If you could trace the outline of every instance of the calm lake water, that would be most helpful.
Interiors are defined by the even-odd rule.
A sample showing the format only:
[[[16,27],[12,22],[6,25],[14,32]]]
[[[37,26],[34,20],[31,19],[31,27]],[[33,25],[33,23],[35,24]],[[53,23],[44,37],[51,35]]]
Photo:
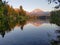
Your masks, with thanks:
[[[21,24],[16,24],[14,27],[12,23],[11,27],[12,27],[10,30],[0,31],[0,45],[60,45],[60,29],[59,31],[60,27],[55,24],[48,23],[50,22],[47,20],[29,20],[27,21],[26,22]]]

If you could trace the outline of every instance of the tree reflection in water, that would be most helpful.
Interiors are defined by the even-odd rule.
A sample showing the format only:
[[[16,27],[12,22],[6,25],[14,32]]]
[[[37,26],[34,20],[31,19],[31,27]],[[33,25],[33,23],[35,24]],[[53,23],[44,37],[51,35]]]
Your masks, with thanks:
[[[60,26],[58,30],[55,30],[56,38],[57,39],[53,39],[49,41],[51,44],[52,45],[60,45]],[[49,35],[51,36],[50,33]]]
[[[9,20],[10,21],[4,20],[0,20],[0,33],[3,38],[4,38],[5,34],[6,33],[10,32],[13,28],[14,30],[14,26],[15,28],[16,24],[20,24],[18,25],[22,27],[20,27],[22,31],[25,24],[26,24],[26,20],[20,21],[16,22],[18,21],[11,20],[13,21]]]
[[[9,32],[11,30],[7,21],[6,19],[5,21],[3,20],[1,21],[0,22],[0,33],[2,36],[3,38],[5,34],[5,32]]]

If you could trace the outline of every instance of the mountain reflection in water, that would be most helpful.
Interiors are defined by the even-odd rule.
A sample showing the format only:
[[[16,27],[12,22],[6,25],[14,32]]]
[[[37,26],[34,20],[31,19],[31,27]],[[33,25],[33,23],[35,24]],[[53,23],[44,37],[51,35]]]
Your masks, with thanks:
[[[22,31],[24,27],[24,25],[30,24],[29,23],[37,27],[41,25],[46,22],[49,22],[45,20],[41,20],[35,19],[37,20],[30,20],[32,19],[20,22],[15,23],[17,22],[4,22],[6,23],[2,22],[1,21],[0,29],[0,33],[2,36],[3,38],[6,32],[10,32],[13,28],[14,30],[14,26],[15,28],[16,26],[21,28]],[[3,25],[3,23],[4,23],[4,24]]]
[[[60,45],[60,27],[55,24],[51,24],[51,23],[49,23],[49,20],[40,20],[40,19],[35,19],[34,21],[33,19],[25,20],[25,21],[13,21],[13,22],[9,22],[10,21],[6,22],[6,21],[4,21],[3,22],[1,21],[1,23],[0,23],[0,34],[2,36],[2,38],[4,38],[5,39],[6,38],[6,36],[8,36],[8,38],[5,40],[2,41],[2,43],[1,42],[2,39],[0,39],[0,44],[2,44],[2,45],[6,44],[6,45],[12,45],[15,44],[15,45]],[[11,39],[10,38],[12,38],[13,42],[16,42],[16,43],[13,43],[11,42],[9,44],[8,43],[6,43],[8,39],[10,41]],[[23,31],[23,32],[19,32],[21,28],[21,31]],[[14,36],[16,36],[16,38],[13,38]],[[8,36],[9,33],[10,33],[10,36]],[[4,41],[6,41],[5,43]],[[13,34],[12,31],[13,31]],[[23,32],[25,32],[23,33]],[[5,35],[7,35],[5,36]],[[11,35],[12,34],[12,35]],[[14,34],[15,34],[15,35]],[[17,35],[18,34],[18,35]],[[19,36],[20,35],[20,36]],[[5,37],[4,36],[5,36]],[[11,37],[10,37],[11,36]],[[0,37],[1,38],[1,37]]]

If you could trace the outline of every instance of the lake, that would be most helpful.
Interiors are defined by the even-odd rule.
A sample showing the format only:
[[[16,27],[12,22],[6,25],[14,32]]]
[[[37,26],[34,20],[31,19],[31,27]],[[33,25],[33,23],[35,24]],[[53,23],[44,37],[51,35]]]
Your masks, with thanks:
[[[32,19],[28,20],[19,24],[20,23],[15,24],[15,23],[10,24],[12,23],[9,23],[10,26],[8,26],[8,25],[3,28],[5,29],[7,27],[9,29],[3,30],[0,29],[1,30],[0,33],[0,45],[60,45],[60,27],[59,26],[55,24],[52,24],[48,21],[50,20],[43,20],[37,19],[33,20]]]

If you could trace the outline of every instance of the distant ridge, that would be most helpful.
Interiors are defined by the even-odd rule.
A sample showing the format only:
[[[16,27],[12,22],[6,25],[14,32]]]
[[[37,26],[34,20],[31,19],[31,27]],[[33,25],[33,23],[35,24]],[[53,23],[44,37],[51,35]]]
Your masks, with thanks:
[[[49,15],[49,12],[46,12],[40,9],[34,9],[33,11],[29,12],[26,13],[32,16],[45,16]]]
[[[45,12],[43,10],[39,9],[34,9],[34,10],[30,12]]]

